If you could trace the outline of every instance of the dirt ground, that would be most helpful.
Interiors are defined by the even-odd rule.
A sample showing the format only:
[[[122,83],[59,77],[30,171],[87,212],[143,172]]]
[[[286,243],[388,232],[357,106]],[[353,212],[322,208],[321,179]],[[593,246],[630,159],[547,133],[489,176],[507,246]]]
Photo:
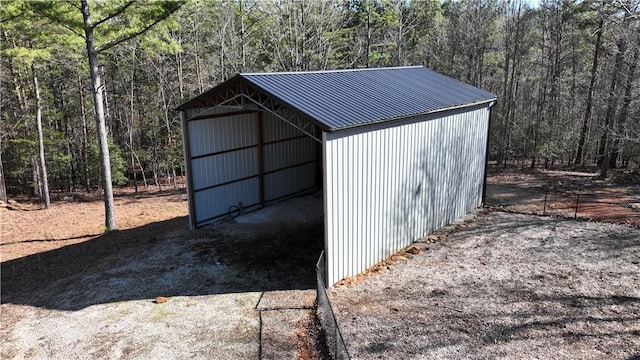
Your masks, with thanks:
[[[83,242],[96,238],[104,233],[104,205],[100,194],[75,193],[77,194],[55,195],[52,207],[48,210],[41,210],[39,204],[32,204],[25,200],[19,200],[25,209],[35,209],[30,211],[16,211],[0,207],[0,218],[2,222],[0,229],[0,256],[2,262]],[[115,188],[116,221],[120,230],[138,229],[137,234],[142,237],[155,237],[154,231],[164,231],[166,226],[142,228],[146,225],[172,220],[178,228],[187,226],[187,214],[186,195],[185,191],[143,192],[135,194],[133,188]],[[148,229],[148,234],[142,231]]]
[[[640,355],[640,230],[627,226],[498,212],[489,212],[460,227],[436,243],[426,240],[416,244],[423,252],[389,266],[386,270],[364,279],[354,285],[335,288],[329,293],[350,355],[355,359],[423,358],[428,359],[491,359],[498,358],[521,359],[638,359]]]
[[[252,359],[310,359],[323,357],[313,309],[315,297],[315,278],[314,265],[322,248],[322,206],[317,197],[307,197],[280,204],[289,207],[283,211],[278,205],[219,226],[191,231],[187,229],[185,194],[164,193],[135,197],[130,194],[118,194],[116,208],[120,231],[100,235],[103,214],[101,201],[57,202],[50,211],[2,211],[2,280],[0,314],[0,359],[163,358]],[[292,212],[298,215],[282,219],[277,216]]]
[[[613,174],[614,180],[610,179],[604,180],[598,179],[596,171],[576,171],[569,168],[549,170],[537,169],[529,169],[517,172],[500,170],[492,167],[487,180],[487,194],[486,203],[493,206],[498,206],[506,210],[522,213],[545,215],[556,215],[605,222],[630,224],[640,228],[640,183],[628,182],[619,183],[615,181],[617,173]]]

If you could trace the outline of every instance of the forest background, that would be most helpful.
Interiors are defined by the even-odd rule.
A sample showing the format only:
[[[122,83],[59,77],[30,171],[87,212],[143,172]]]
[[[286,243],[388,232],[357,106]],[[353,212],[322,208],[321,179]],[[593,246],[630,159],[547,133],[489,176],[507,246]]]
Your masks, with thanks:
[[[637,77],[640,47],[640,6],[638,1],[543,0],[533,6],[527,1],[483,0],[458,1],[420,0],[209,0],[136,2],[123,0],[103,1],[2,1],[0,13],[2,51],[0,81],[0,201],[16,195],[35,197],[48,204],[48,192],[94,191],[105,186],[101,169],[100,123],[97,119],[96,92],[101,93],[108,152],[112,185],[176,187],[178,178],[184,174],[180,118],[174,109],[185,101],[240,72],[294,71],[416,65],[423,65],[496,94],[500,97],[492,112],[490,158],[500,166],[509,164],[522,167],[551,166],[560,163],[580,167],[597,165],[602,178],[610,168],[625,167],[640,173],[640,94]],[[97,60],[96,75],[87,64],[87,28],[95,31]],[[88,27],[83,21],[82,5],[91,6],[97,20]],[[94,74],[102,80],[96,88]]]

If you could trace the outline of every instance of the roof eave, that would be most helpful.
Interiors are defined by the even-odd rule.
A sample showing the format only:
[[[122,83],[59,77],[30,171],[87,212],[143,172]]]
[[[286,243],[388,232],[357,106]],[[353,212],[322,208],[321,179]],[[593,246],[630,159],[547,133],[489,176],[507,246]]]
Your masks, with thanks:
[[[371,125],[384,123],[398,121],[417,117],[422,116],[429,115],[471,107],[487,104],[491,107],[496,103],[498,97],[493,97],[495,98],[491,98],[449,107],[441,108],[424,112],[412,114],[405,115],[397,117],[375,120],[362,124],[351,125],[340,127],[336,127],[325,130],[328,132],[335,132],[350,129],[366,127]]]

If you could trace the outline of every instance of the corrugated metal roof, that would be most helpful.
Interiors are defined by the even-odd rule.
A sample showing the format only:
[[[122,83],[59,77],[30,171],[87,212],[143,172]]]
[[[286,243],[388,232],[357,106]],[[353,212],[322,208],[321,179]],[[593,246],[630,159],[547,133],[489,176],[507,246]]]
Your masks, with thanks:
[[[241,73],[236,76],[243,79],[272,96],[312,118],[326,131],[331,131],[398,119],[495,100],[495,95],[438,73],[422,66],[409,67],[381,68],[325,71],[268,73]],[[224,83],[212,90],[220,89]],[[180,110],[190,103],[185,103]]]

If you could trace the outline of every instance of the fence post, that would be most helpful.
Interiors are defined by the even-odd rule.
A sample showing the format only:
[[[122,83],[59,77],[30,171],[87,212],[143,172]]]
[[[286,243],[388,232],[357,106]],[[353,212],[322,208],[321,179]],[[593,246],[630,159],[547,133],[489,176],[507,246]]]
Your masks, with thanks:
[[[545,192],[543,208],[543,215],[546,215],[546,205],[547,201],[548,189],[549,188],[545,187]]]
[[[576,200],[575,211],[574,215],[574,219],[578,218],[577,217],[578,208],[579,204],[579,197],[580,193],[577,193]]]

